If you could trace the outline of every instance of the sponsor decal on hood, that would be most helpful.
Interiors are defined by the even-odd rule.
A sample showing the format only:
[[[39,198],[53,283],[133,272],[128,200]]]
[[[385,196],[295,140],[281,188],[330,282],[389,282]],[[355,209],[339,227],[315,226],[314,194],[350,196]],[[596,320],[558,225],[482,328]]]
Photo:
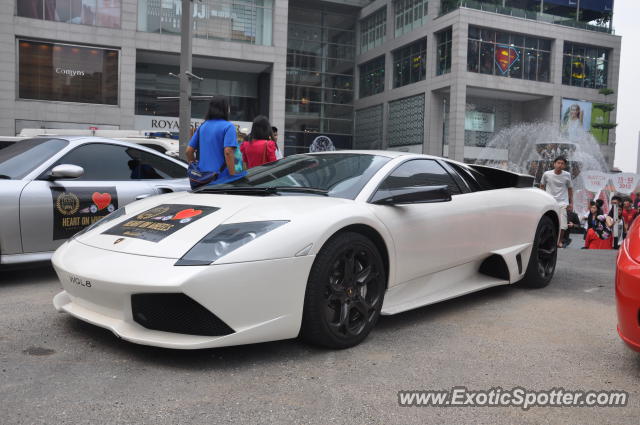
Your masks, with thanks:
[[[158,242],[170,235],[196,221],[220,209],[215,207],[181,204],[163,204],[142,212],[131,218],[103,232],[102,234],[128,237],[140,239],[152,242]]]

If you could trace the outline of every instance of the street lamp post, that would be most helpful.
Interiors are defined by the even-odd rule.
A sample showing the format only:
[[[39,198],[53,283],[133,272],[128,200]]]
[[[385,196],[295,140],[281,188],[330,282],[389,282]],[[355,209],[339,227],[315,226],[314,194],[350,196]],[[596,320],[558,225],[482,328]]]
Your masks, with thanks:
[[[185,158],[185,151],[190,138],[191,120],[191,103],[192,85],[191,81],[192,55],[192,31],[193,7],[192,0],[182,0],[181,29],[180,75],[179,120],[179,154],[181,158]]]

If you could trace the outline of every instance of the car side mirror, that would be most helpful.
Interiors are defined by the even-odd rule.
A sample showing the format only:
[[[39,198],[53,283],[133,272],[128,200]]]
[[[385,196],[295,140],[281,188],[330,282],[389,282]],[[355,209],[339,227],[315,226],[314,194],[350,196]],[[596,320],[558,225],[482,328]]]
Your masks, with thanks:
[[[49,180],[66,179],[71,179],[81,177],[84,173],[84,169],[79,166],[71,164],[61,164],[54,167],[49,173],[47,177]]]
[[[406,187],[405,188],[383,189],[377,191],[371,200],[371,203],[379,205],[397,205],[406,204],[427,203],[446,202],[451,201],[451,193],[446,185],[440,186]]]

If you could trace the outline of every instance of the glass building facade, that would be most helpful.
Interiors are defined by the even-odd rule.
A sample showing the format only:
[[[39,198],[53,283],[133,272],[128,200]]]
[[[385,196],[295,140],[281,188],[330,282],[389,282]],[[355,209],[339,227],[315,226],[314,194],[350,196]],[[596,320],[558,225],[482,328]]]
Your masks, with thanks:
[[[171,54],[139,51],[136,71],[135,114],[174,117],[178,117],[179,111],[178,101],[161,101],[157,97],[173,97],[179,95],[179,80],[168,74],[179,74],[179,55]],[[269,84],[257,74],[217,70],[206,67],[203,59],[196,56],[194,62],[193,73],[203,78],[203,80],[193,80],[192,96],[201,96],[224,95],[228,97],[231,109],[230,119],[234,121],[251,121],[258,115],[262,113],[268,116],[268,109],[260,111],[259,93],[264,91],[260,89],[260,84]],[[208,102],[195,100],[192,104],[192,118],[204,118],[207,110]],[[263,103],[269,99],[262,99]]]
[[[193,3],[194,11],[194,36],[199,38],[226,40],[261,45],[272,45],[273,9],[273,0],[203,0]],[[179,35],[180,31],[182,11],[182,0],[138,0],[138,31]]]
[[[353,129],[353,96],[355,57],[355,31],[358,9],[333,7],[329,9],[315,2],[309,2],[307,7],[289,7],[285,109],[285,154],[305,152],[317,136],[328,136],[336,148],[351,148]],[[299,1],[295,6],[302,6]]]
[[[551,44],[550,40],[531,36],[470,26],[469,31],[467,62],[467,71],[513,78],[547,82],[550,78],[550,66]]]
[[[394,51],[393,56],[394,88],[400,87],[406,85],[425,80],[426,76],[426,60],[427,38],[422,39]]]
[[[471,8],[493,13],[578,28],[594,31],[612,33],[613,29],[611,25],[614,0],[441,0],[440,15],[446,14],[460,7]]]
[[[452,29],[450,28],[436,33],[437,45],[437,54],[436,75],[442,75],[451,72],[452,40]]]
[[[38,19],[68,23],[98,26],[112,28],[121,28],[121,0],[16,0],[16,16]]]
[[[565,42],[563,54],[563,73],[562,84],[597,89],[607,87],[608,75],[609,51],[610,50],[598,47],[577,44],[575,43]]]
[[[411,31],[416,28],[421,27],[426,22],[428,14],[428,0],[397,0],[394,2],[395,20],[395,36],[397,37]]]
[[[385,6],[360,21],[360,52],[363,53],[382,44],[385,40],[386,36],[386,30],[387,10]]]
[[[359,97],[362,98],[383,92],[385,88],[385,56],[383,55],[359,66]]]

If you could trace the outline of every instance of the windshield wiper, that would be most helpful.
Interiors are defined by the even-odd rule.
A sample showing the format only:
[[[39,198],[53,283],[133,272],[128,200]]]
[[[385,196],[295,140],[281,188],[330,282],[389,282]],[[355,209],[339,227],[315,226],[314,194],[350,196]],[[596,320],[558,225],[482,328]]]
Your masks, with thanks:
[[[328,191],[323,189],[302,187],[277,186],[275,187],[230,187],[226,188],[220,187],[207,187],[194,191],[196,193],[223,193],[243,195],[260,195],[265,196],[278,194],[280,192],[287,192],[310,193],[324,196],[328,196]]]
[[[277,192],[293,192],[308,193],[320,195],[327,196],[329,191],[327,190],[316,188],[307,187],[287,186],[277,186],[269,189],[273,189]]]
[[[12,179],[12,177],[7,175],[0,174],[0,179]]]

